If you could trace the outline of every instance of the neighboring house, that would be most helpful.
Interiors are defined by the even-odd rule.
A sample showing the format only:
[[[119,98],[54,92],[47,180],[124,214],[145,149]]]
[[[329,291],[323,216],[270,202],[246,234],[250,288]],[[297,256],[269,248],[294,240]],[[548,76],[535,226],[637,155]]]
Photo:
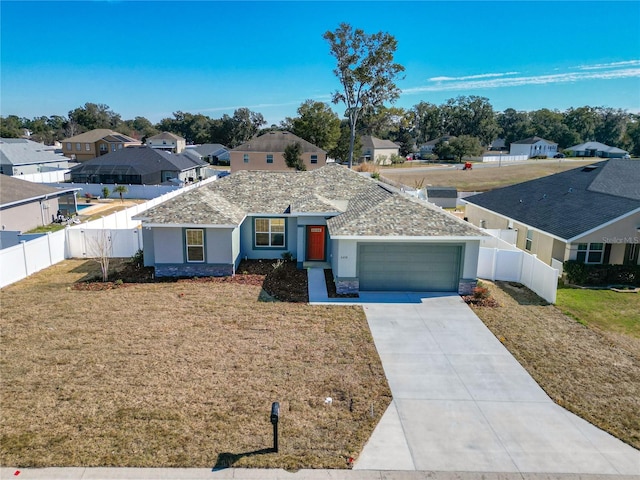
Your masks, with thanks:
[[[507,150],[506,147],[506,143],[504,138],[498,138],[493,141],[490,146],[488,150],[491,151],[502,151]]]
[[[434,187],[430,186],[426,187],[427,195],[427,200],[442,208],[456,208],[457,202],[458,193],[456,187]]]
[[[587,142],[582,144],[576,145],[569,148],[567,150],[571,151],[573,156],[578,157],[589,157],[612,158],[622,158],[628,156],[628,152],[624,150],[606,145],[599,142]]]
[[[558,153],[558,144],[541,138],[536,136],[510,143],[509,155],[527,155],[529,159],[538,156],[543,156],[552,157]]]
[[[230,165],[230,149],[221,144],[204,144],[194,147],[193,149],[212,165],[216,165],[223,164]]]
[[[391,164],[391,155],[399,155],[399,146],[395,143],[389,140],[385,140],[374,137],[370,135],[361,136],[362,152],[361,161],[368,161],[381,164]]]
[[[241,259],[279,259],[285,251],[292,255],[300,268],[316,265],[322,268],[331,266],[338,293],[372,290],[469,292],[475,284],[480,240],[485,235],[481,230],[423,201],[410,198],[338,164],[329,164],[316,170],[300,172],[239,171],[217,181],[182,194],[135,217],[142,221],[145,265],[155,267],[156,277],[226,276],[235,274]]]
[[[230,155],[231,173],[243,170],[261,170],[282,171],[291,170],[286,164],[284,157],[285,147],[298,142],[302,148],[302,159],[307,170],[313,170],[326,164],[327,152],[307,141],[289,132],[283,131],[273,131],[254,138],[231,150]]]
[[[184,138],[169,132],[163,132],[146,139],[146,145],[151,148],[166,151],[170,153],[179,154],[185,150],[186,146],[186,141]]]
[[[0,138],[0,165],[1,173],[8,176],[37,173],[61,169],[65,169],[69,167],[69,159],[56,152],[54,147],[47,146],[41,143],[34,142],[26,139],[10,139]]]
[[[638,264],[640,245],[640,170],[638,161],[623,159],[613,159],[465,198],[467,219],[475,225],[491,229],[517,229],[517,247],[536,255],[541,260],[551,265],[553,259],[559,262],[570,260],[599,264]]]
[[[419,153],[421,157],[425,157],[434,154],[434,150],[437,144],[442,143],[440,142],[447,143],[458,137],[447,135],[429,141],[421,145],[419,149]]]
[[[125,135],[113,131],[108,129],[96,129],[62,140],[62,146],[63,154],[73,160],[80,162],[92,159],[130,146],[141,145],[141,142]]]
[[[77,211],[75,195],[81,188],[60,189],[19,179],[12,176],[0,175],[0,215],[1,227],[3,231],[28,231],[41,226],[49,225],[56,219],[58,212],[68,215]]]
[[[135,184],[160,184],[170,181],[193,182],[201,178],[204,174],[203,169],[207,166],[207,162],[182,154],[174,154],[142,146],[125,148],[95,159],[89,160],[74,167],[70,170],[71,181],[78,183]]]

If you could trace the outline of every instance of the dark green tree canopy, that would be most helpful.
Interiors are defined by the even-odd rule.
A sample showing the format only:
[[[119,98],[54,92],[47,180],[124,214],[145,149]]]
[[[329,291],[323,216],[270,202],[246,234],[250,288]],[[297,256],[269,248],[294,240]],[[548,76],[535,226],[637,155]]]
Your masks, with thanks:
[[[291,132],[328,152],[334,149],[337,145],[340,134],[340,120],[327,104],[311,100],[307,100],[296,110],[299,116],[295,118],[287,118],[282,125],[288,125]]]
[[[284,152],[284,157],[286,165],[290,168],[293,168],[298,171],[305,171],[306,167],[303,162],[302,155],[303,152],[302,147],[299,142],[295,142],[286,146]]]
[[[386,102],[393,102],[398,98],[400,91],[395,82],[399,74],[404,71],[404,66],[394,62],[394,56],[397,46],[397,41],[392,35],[382,32],[368,34],[360,29],[353,29],[348,23],[343,23],[334,31],[327,31],[322,37],[329,42],[331,55],[336,59],[337,65],[334,71],[343,89],[333,93],[332,99],[333,103],[344,103],[346,107],[345,115],[348,119],[351,131],[349,165],[353,163],[353,147],[355,140],[357,122],[362,111],[382,106]]]

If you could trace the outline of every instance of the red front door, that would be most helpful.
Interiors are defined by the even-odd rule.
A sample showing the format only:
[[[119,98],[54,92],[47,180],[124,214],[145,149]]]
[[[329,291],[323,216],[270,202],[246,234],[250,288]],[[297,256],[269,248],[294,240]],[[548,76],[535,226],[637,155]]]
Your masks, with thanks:
[[[325,226],[307,226],[307,260],[314,261],[325,261]]]

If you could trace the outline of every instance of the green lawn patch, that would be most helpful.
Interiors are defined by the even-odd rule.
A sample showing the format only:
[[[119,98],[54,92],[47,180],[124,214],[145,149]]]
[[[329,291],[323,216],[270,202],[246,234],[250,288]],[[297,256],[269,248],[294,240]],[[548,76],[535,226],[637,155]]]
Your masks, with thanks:
[[[640,338],[640,293],[622,293],[609,290],[600,290],[569,288],[560,288],[557,293],[556,306],[565,313],[575,318],[581,323],[591,326],[595,326],[603,330],[630,335],[636,338]]]

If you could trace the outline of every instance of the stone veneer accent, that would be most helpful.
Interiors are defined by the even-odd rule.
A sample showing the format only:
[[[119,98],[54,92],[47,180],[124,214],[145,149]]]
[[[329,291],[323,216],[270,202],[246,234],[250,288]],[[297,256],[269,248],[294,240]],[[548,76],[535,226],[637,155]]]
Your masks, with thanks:
[[[334,278],[334,282],[336,287],[336,294],[359,294],[359,278]]]
[[[477,279],[461,279],[459,282],[459,286],[458,291],[459,295],[469,295],[473,294],[473,290],[477,285]]]
[[[211,277],[230,276],[234,274],[234,266],[231,264],[188,264],[155,264],[155,277]]]

